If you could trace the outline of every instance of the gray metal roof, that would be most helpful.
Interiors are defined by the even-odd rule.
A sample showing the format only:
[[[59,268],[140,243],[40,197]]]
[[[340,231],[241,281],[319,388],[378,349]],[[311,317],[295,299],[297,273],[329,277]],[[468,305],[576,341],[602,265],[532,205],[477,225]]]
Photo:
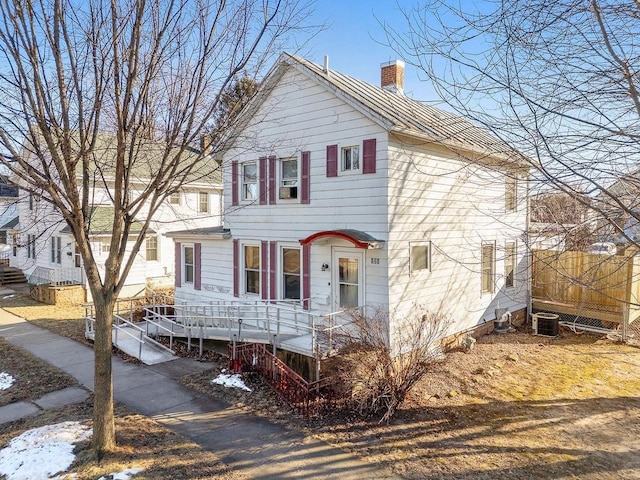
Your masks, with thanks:
[[[484,155],[514,156],[518,153],[487,131],[459,116],[412,99],[400,93],[392,92],[330,69],[328,73],[324,72],[323,67],[300,57],[286,53],[281,56],[281,61],[314,78],[331,88],[345,100],[357,103],[367,112],[369,117],[388,130],[420,137],[453,148],[469,150]]]

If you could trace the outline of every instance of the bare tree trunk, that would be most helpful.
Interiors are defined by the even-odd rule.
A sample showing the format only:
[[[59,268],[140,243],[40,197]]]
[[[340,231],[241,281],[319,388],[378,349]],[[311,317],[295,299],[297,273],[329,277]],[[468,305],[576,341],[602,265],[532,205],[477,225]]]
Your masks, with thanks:
[[[106,453],[113,450],[116,444],[115,435],[114,406],[112,372],[112,334],[113,314],[115,302],[115,297],[109,293],[98,298],[94,298],[96,321],[94,348],[95,355],[94,374],[93,446],[99,459]]]

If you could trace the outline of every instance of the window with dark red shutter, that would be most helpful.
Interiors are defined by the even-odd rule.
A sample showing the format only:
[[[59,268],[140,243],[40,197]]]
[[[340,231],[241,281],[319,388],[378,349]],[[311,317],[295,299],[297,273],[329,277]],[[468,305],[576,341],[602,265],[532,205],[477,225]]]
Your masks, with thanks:
[[[276,182],[276,176],[277,160],[275,156],[270,156],[269,159],[269,204],[276,204],[276,197],[277,193]]]
[[[180,288],[181,284],[182,263],[181,256],[181,243],[177,242],[175,244],[175,263],[174,267],[175,271],[175,286]]]
[[[231,173],[232,179],[232,205],[236,207],[239,203],[238,180],[238,161],[232,161],[232,169]]]
[[[201,290],[201,243],[195,243],[194,246],[194,290]]]
[[[363,173],[366,174],[372,173],[376,173],[376,139],[368,139],[363,141]]]
[[[268,279],[269,275],[268,268],[268,241],[261,241],[261,258],[260,262],[261,274],[261,285],[260,287],[261,299],[266,300],[268,297]]]
[[[326,147],[326,177],[336,177],[338,173],[338,145],[330,145]]]
[[[267,157],[261,157],[259,160],[259,201],[260,205],[266,205],[268,192],[267,191]]]
[[[239,275],[239,243],[237,239],[233,239],[233,294],[235,297],[239,297],[239,284],[240,280]]]
[[[302,152],[301,185],[301,204],[310,204],[310,153],[311,152],[307,151]]]

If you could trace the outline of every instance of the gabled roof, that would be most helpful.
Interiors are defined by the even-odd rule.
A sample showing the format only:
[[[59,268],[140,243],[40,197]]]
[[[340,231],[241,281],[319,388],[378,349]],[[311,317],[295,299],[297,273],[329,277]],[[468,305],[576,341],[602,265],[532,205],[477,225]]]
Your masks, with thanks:
[[[15,217],[5,224],[0,227],[0,229],[14,229],[19,223],[19,217]]]
[[[210,237],[214,238],[227,239],[231,237],[230,230],[221,226],[217,226],[213,227],[207,227],[184,230],[168,232],[165,235],[168,237]]]
[[[91,207],[90,216],[90,234],[100,236],[111,235],[113,231],[113,223],[114,207],[110,206],[96,206]],[[139,221],[134,219],[131,225],[130,232],[132,234],[138,234],[142,229],[142,223]],[[66,225],[61,231],[63,233],[71,233],[71,229]],[[153,234],[156,232],[149,228],[146,231],[147,234]]]
[[[327,89],[387,131],[411,136],[424,141],[437,143],[456,151],[464,150],[483,156],[491,156],[501,158],[514,157],[518,155],[512,148],[485,130],[459,116],[412,99],[400,93],[392,92],[333,70],[325,72],[322,66],[292,54],[283,53],[264,79],[258,91],[239,117],[235,130],[244,128],[267,96],[289,68],[293,68],[304,75]],[[232,134],[231,138],[238,137]]]

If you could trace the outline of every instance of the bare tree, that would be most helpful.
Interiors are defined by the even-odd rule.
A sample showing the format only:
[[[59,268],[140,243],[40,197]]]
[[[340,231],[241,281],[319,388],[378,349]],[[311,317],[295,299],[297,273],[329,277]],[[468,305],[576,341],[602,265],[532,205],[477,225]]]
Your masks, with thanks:
[[[486,2],[477,8],[468,3],[451,2],[447,0],[428,0],[413,8],[404,10],[407,32],[385,27],[388,42],[405,60],[415,65],[432,83],[442,102],[458,113],[479,123],[517,151],[529,158],[536,173],[534,179],[583,202],[610,224],[615,234],[625,236],[619,217],[639,219],[638,197],[640,146],[640,48],[636,40],[640,34],[640,4],[636,1],[591,0],[587,1],[559,0],[513,0]],[[627,187],[623,195],[619,189],[621,180]]]
[[[334,365],[330,368],[335,372],[338,382],[345,390],[348,407],[363,415],[381,415],[380,422],[388,422],[405,400],[407,395],[417,383],[425,377],[436,362],[442,360],[443,354],[441,346],[442,338],[450,324],[443,316],[430,312],[423,306],[415,306],[409,315],[398,318],[383,311],[366,312],[352,311],[350,324],[336,341],[341,354],[333,359]]]
[[[289,34],[297,34],[309,12],[306,0],[165,1],[155,0],[58,0],[44,1],[0,0],[0,53],[3,65],[0,75],[0,146],[13,157],[4,163],[22,190],[35,195],[59,212],[75,237],[96,309],[95,359],[94,447],[100,457],[115,446],[111,357],[113,308],[153,215],[164,199],[189,180],[207,178],[218,165],[209,156],[192,148],[215,116],[223,93],[241,71],[258,72]],[[98,270],[89,238],[93,183],[107,190],[112,209],[110,248],[104,272]],[[142,178],[149,182],[143,190],[130,195],[131,183]],[[147,214],[132,234],[136,215],[143,211]],[[133,241],[133,253],[127,254],[127,242]]]

